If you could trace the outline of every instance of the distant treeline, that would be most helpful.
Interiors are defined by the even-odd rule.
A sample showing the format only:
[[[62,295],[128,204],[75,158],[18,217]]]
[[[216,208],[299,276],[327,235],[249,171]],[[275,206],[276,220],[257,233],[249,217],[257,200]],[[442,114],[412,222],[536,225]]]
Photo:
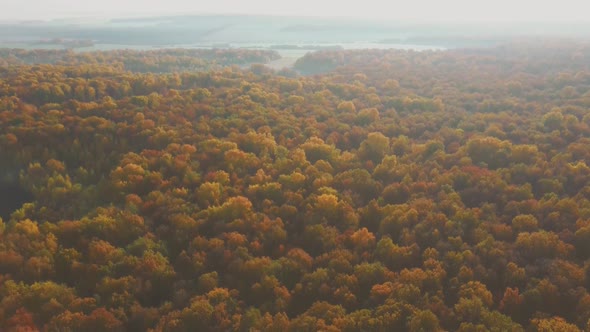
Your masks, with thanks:
[[[126,70],[137,72],[147,72],[164,73],[186,71],[202,71],[234,65],[245,66],[256,63],[266,63],[281,57],[276,51],[266,50],[235,50],[213,49],[169,49],[146,51],[123,50],[111,51],[102,51],[78,53],[71,50],[35,50],[9,49],[0,49],[0,65],[50,64],[70,66],[81,65],[110,65]]]

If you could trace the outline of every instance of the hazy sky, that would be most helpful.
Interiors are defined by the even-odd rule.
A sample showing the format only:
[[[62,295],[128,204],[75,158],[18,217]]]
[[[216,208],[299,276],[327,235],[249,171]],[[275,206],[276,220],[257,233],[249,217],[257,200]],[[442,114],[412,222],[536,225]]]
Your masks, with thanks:
[[[403,0],[292,0],[286,1],[272,0],[99,0],[0,0],[0,20],[25,19],[49,19],[80,16],[111,17],[152,15],[214,13],[224,13],[288,15],[337,16],[372,18],[439,20],[501,20],[552,21],[561,20],[590,21],[590,0]]]

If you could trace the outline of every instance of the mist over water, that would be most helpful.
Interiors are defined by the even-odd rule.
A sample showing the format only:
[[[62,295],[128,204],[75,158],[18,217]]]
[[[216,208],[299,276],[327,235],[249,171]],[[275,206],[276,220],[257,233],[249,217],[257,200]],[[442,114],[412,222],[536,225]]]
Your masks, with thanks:
[[[270,49],[299,54],[286,56],[300,56],[308,51],[329,48],[360,49],[369,48],[401,48],[422,49],[491,46],[513,38],[528,36],[589,38],[590,34],[590,23],[571,22],[566,24],[541,22],[515,23],[506,22],[493,24],[485,23],[462,23],[365,19],[255,16],[223,15],[202,15],[198,16],[176,16],[133,18],[122,18],[98,21],[94,20],[62,21],[57,20],[44,22],[8,23],[0,25],[0,47],[37,48],[70,48],[81,51],[120,49],[147,49],[176,47],[191,48],[247,48]]]

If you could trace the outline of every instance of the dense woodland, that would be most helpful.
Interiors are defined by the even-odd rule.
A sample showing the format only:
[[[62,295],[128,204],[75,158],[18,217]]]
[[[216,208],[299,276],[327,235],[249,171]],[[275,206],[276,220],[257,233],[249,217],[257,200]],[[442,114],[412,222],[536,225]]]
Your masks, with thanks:
[[[233,65],[248,66],[253,63],[264,63],[281,58],[276,51],[267,50],[213,49],[163,49],[148,51],[116,50],[105,52],[84,53],[71,50],[40,50],[0,49],[0,66],[3,68],[11,65],[16,66],[28,64],[49,64],[69,67],[72,69],[83,70],[84,67],[101,66],[113,67],[112,69],[102,68],[107,72],[120,72],[125,71],[149,73],[161,73],[207,71]],[[90,79],[92,76],[89,72],[84,78]],[[74,75],[71,77],[79,77],[82,75]]]
[[[590,329],[590,80],[590,43],[539,40],[491,48],[420,52],[397,50],[323,51],[307,55],[291,70],[274,71],[260,64],[243,65],[277,58],[276,53],[257,51],[121,51],[78,54],[66,51],[0,50],[0,205],[4,211],[0,225],[0,331],[577,331]]]

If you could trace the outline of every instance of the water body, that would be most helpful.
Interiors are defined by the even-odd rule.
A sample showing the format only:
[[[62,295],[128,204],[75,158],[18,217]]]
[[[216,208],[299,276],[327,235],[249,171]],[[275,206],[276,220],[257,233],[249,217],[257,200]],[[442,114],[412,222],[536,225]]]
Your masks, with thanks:
[[[452,36],[462,32],[457,27],[451,26],[435,29],[431,26],[396,22],[378,22],[365,20],[258,16],[186,16],[122,19],[84,22],[79,20],[74,23],[66,21],[39,22],[27,24],[0,24],[0,47],[9,48],[38,49],[60,49],[71,48],[77,52],[105,51],[126,49],[135,50],[151,50],[167,48],[199,48],[204,49],[219,48],[275,50],[283,57],[267,64],[270,68],[279,69],[292,67],[296,60],[310,52],[326,49],[405,49],[422,50],[441,49],[455,46],[452,39],[437,43],[440,37],[423,39],[436,31],[437,36]],[[81,47],[88,44],[93,46]]]
[[[285,68],[291,68],[298,59],[311,52],[315,52],[320,50],[339,49],[347,50],[374,49],[400,49],[421,51],[426,50],[438,50],[445,49],[445,47],[433,45],[402,44],[398,43],[360,42],[353,42],[351,43],[338,43],[340,44],[329,43],[311,44],[307,43],[299,44],[279,45],[263,43],[224,43],[173,45],[166,46],[158,45],[136,45],[114,44],[98,44],[88,47],[75,48],[74,51],[79,52],[107,51],[124,49],[135,50],[151,50],[171,48],[204,49],[224,48],[235,49],[273,50],[280,54],[281,58],[265,64],[273,69],[279,70]],[[45,49],[64,49],[63,45],[49,44],[13,43],[0,43],[0,48]]]
[[[191,16],[161,17],[79,22],[74,23],[57,21],[14,24],[0,23],[0,47],[27,48],[55,48],[66,47],[72,43],[52,45],[51,41],[55,40],[79,42],[81,47],[85,43],[94,43],[93,47],[76,48],[81,51],[124,49],[146,49],[180,47],[195,48],[226,47],[245,48],[272,48],[281,51],[310,51],[322,46],[337,45],[345,49],[380,48],[432,48],[433,44],[447,47],[454,46],[452,37],[471,33],[473,29],[449,25],[444,27],[424,24],[346,19],[331,19],[321,18],[254,16]],[[432,42],[444,39],[444,43]],[[304,49],[307,44],[312,49]],[[301,56],[290,54],[286,56]]]
[[[267,64],[270,68],[277,70],[285,68],[291,68],[298,59],[310,52],[318,51],[318,49],[326,49],[337,48],[347,50],[376,49],[397,49],[423,51],[426,50],[440,50],[445,49],[445,47],[430,45],[397,44],[391,43],[382,43],[360,42],[355,43],[346,43],[334,45],[335,44],[320,44],[313,48],[305,48],[305,45],[298,45],[302,48],[292,49],[286,49],[274,48],[283,58],[272,61]]]

